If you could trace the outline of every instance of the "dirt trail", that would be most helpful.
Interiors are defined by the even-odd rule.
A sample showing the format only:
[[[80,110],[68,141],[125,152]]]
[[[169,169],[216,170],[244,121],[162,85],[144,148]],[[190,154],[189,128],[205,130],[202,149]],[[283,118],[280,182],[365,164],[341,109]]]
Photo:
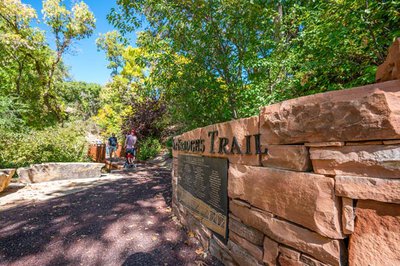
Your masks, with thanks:
[[[58,181],[58,185],[51,182],[34,185],[30,188],[25,188],[0,198],[0,265],[149,265],[220,265],[209,256],[205,257],[197,241],[181,228],[172,214],[170,206],[171,196],[171,182],[170,172],[164,168],[142,166],[133,171],[114,174],[95,180]],[[12,200],[16,192],[26,196],[17,204]]]

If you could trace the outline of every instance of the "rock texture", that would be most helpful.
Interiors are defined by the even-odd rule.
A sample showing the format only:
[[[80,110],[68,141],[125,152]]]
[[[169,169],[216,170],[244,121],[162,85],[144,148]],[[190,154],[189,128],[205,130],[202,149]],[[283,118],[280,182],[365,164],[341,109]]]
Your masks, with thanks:
[[[282,243],[312,256],[323,262],[333,265],[341,265],[346,253],[342,241],[338,240],[334,240],[321,236],[316,233],[283,220],[274,218],[272,214],[258,211],[237,205],[230,201],[230,209],[233,214],[241,219],[244,223],[261,231],[276,242]]]
[[[400,178],[400,145],[386,146],[388,145],[367,145],[365,146],[350,146],[326,148],[311,148],[310,150],[313,167],[315,173],[331,175],[350,175],[365,176],[383,178]]]
[[[325,264],[311,257],[304,254],[302,254],[300,258],[300,261],[304,263],[304,265],[311,266],[325,266],[325,265],[327,266],[327,264]]]
[[[174,202],[178,202],[178,197],[177,199],[178,192],[177,194],[178,180],[178,160],[173,160],[172,165],[171,177],[172,189],[172,198]]]
[[[4,191],[8,186],[11,180],[11,179],[15,173],[15,169],[0,169],[0,192]]]
[[[354,211],[353,200],[349,198],[342,198],[342,225],[343,231],[345,234],[349,234],[353,233],[354,229],[354,217],[355,219]]]
[[[8,186],[10,182],[11,178],[8,174],[2,173],[0,173],[0,192],[4,191]]]
[[[400,140],[387,140],[382,142],[384,143],[382,144],[387,145],[393,145],[400,144]]]
[[[390,46],[387,57],[383,64],[380,65],[377,70],[376,75],[376,81],[378,82],[382,82],[392,80],[400,79],[400,38],[397,38],[394,43]]]
[[[304,145],[307,147],[337,147],[344,146],[345,144],[345,142],[317,142],[313,143],[305,143]]]
[[[351,89],[329,92],[302,97],[265,107],[260,112],[260,124],[261,144],[291,144],[312,142],[349,141],[359,141],[381,139],[400,139],[400,79]]]
[[[193,232],[205,250],[209,249],[210,240],[212,236],[212,232],[202,224],[201,224],[199,220],[194,217],[182,204],[173,202],[172,205],[173,210],[175,215],[178,217],[180,222],[191,232]]]
[[[211,255],[215,257],[220,261],[224,263],[224,265],[229,266],[236,266],[237,264],[233,259],[230,250],[222,243],[217,239],[213,237],[210,241],[210,245],[209,250]]]
[[[228,247],[231,251],[231,255],[236,262],[240,265],[263,266],[262,262],[260,262],[255,258],[252,256],[244,249],[238,245],[231,241],[228,241]]]
[[[298,260],[293,259],[285,256],[286,255],[280,254],[278,260],[279,264],[277,265],[286,266],[306,266],[303,263]]]
[[[241,237],[233,232],[230,232],[229,237],[230,240],[237,244],[244,249],[253,257],[257,260],[257,261],[262,262],[263,258],[263,249],[260,247],[248,241],[244,238]]]
[[[300,260],[300,257],[301,253],[295,250],[288,247],[287,247],[280,245],[279,248],[279,253],[283,254],[285,256],[294,260]]]
[[[229,219],[229,230],[232,232],[254,244],[254,245],[261,246],[263,245],[263,241],[264,237],[263,233],[255,229],[245,225],[242,223],[234,219]]]
[[[350,266],[357,265],[400,265],[400,205],[370,201],[358,201],[356,212],[356,220],[354,233],[350,236],[349,263]]]
[[[338,200],[334,194],[334,180],[325,176],[308,173],[296,172],[275,169],[263,167],[255,167],[231,164],[229,168],[228,180],[228,193],[229,197],[242,199],[248,202],[252,205],[263,210],[270,212],[288,220],[304,226],[325,236],[332,238],[343,238],[340,226],[339,207]]]
[[[356,199],[367,199],[384,202],[395,203],[400,204],[400,180],[396,179],[386,179],[374,178],[351,176],[335,176],[335,191],[336,195]]]
[[[26,183],[34,183],[50,181],[54,180],[71,179],[90,178],[101,177],[101,170],[105,164],[101,163],[45,163],[43,164],[36,164],[29,167],[23,168],[19,168],[17,171],[21,182]]]
[[[279,247],[278,243],[267,237],[264,238],[264,243],[263,245],[264,249],[263,262],[267,264],[268,265],[275,265],[279,252],[278,247]]]
[[[271,167],[274,168],[291,170],[298,171],[311,171],[312,167],[311,161],[309,155],[308,148],[302,145],[268,145],[268,153],[263,155],[261,161],[263,166]]]

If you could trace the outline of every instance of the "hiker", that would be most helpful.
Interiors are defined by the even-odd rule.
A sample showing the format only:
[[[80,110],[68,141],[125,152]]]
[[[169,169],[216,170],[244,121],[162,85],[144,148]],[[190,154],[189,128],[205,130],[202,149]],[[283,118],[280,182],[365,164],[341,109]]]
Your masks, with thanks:
[[[110,162],[112,160],[113,156],[112,156],[114,152],[114,154],[116,158],[116,153],[118,146],[118,141],[114,133],[112,133],[112,135],[108,140],[108,146],[110,158]]]
[[[128,133],[127,137],[126,135],[125,145],[125,147],[124,145],[127,155],[127,159],[129,164],[132,165],[134,160],[135,160],[136,151],[135,150],[137,139],[136,133],[134,129],[132,129],[132,131]]]

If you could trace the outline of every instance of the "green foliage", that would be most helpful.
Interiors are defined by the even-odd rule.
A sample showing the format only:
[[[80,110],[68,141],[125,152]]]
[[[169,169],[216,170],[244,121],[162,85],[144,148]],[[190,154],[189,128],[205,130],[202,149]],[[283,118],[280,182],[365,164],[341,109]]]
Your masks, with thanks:
[[[137,157],[140,160],[146,160],[152,158],[153,158],[160,153],[161,149],[161,145],[158,139],[154,138],[148,138],[138,144],[140,145],[140,152],[138,152]]]
[[[106,57],[109,62],[108,68],[112,70],[112,75],[116,75],[118,73],[119,69],[123,67],[124,63],[124,58],[123,60],[122,54],[125,48],[127,41],[118,31],[112,31],[104,34],[100,34],[100,37],[96,40],[96,44],[99,50],[104,50],[106,54]]]
[[[0,130],[0,140],[0,168],[19,167],[35,163],[52,162],[72,162],[87,161],[87,144],[85,138],[85,127],[81,121],[70,124],[65,127],[50,127],[43,130],[34,130],[16,133],[11,131]]]
[[[68,71],[62,60],[62,56],[69,51],[74,41],[89,37],[93,32],[96,20],[84,2],[75,3],[69,11],[62,0],[43,0],[43,13],[44,21],[54,35],[55,43],[54,51],[46,41],[45,32],[34,26],[38,21],[36,11],[29,5],[24,4],[19,0],[1,0],[0,5],[0,151],[0,167],[16,167],[43,162],[81,161],[86,159],[85,126],[81,120],[64,126],[65,118],[85,120],[96,113],[99,108],[99,103],[97,99],[101,89],[100,85],[77,82],[64,82],[68,77]],[[74,113],[68,113],[70,117],[66,116],[64,111],[74,110]],[[62,120],[64,123],[56,123]]]
[[[256,114],[261,106],[304,95],[362,85],[373,82],[376,67],[383,62],[387,48],[400,33],[399,1],[355,0],[327,1],[250,1],[246,0],[228,1],[217,0],[213,1],[196,0],[192,1],[142,0],[133,1],[118,0],[118,8],[113,9],[107,18],[125,34],[139,27],[144,16],[149,26],[137,39],[138,48],[133,48],[128,54],[122,75],[137,77],[130,79],[131,87],[140,84],[141,90],[155,92],[168,105],[167,113],[171,120],[185,130],[213,123]]]
[[[88,119],[93,116],[96,115],[101,106],[100,105],[100,99],[99,99],[102,88],[100,85],[94,83],[78,82],[73,81],[69,82],[64,82],[60,87],[60,96],[64,103],[66,107],[66,112],[70,113],[70,116],[79,118],[80,119]]]
[[[168,150],[168,154],[171,159],[173,156],[172,152],[173,146],[173,137],[169,137],[165,143],[165,146]]]
[[[8,131],[17,130],[17,131],[25,127],[25,122],[22,118],[26,113],[27,111],[25,106],[19,103],[18,99],[11,97],[6,97],[0,96],[0,128]]]
[[[29,5],[24,4],[19,0],[2,0],[0,4],[0,81],[0,97],[7,97],[15,99],[17,105],[23,105],[27,112],[18,115],[27,126],[39,129],[51,125],[64,119],[64,103],[60,95],[60,90],[64,81],[68,76],[68,72],[62,61],[62,56],[69,51],[74,42],[90,36],[93,32],[95,24],[95,19],[85,2],[76,3],[69,11],[61,0],[43,0],[43,12],[44,21],[49,27],[54,36],[55,42],[55,51],[50,46],[46,41],[46,33],[33,25],[39,23],[36,11]]]

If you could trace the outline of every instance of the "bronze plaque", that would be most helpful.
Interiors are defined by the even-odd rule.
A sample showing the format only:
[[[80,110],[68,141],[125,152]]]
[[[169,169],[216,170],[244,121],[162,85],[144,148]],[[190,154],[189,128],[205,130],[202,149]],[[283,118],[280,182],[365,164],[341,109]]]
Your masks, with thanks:
[[[228,202],[227,189],[228,159],[183,155],[178,155],[178,199],[184,206],[188,208],[190,212],[206,226],[226,239],[227,235]]]

